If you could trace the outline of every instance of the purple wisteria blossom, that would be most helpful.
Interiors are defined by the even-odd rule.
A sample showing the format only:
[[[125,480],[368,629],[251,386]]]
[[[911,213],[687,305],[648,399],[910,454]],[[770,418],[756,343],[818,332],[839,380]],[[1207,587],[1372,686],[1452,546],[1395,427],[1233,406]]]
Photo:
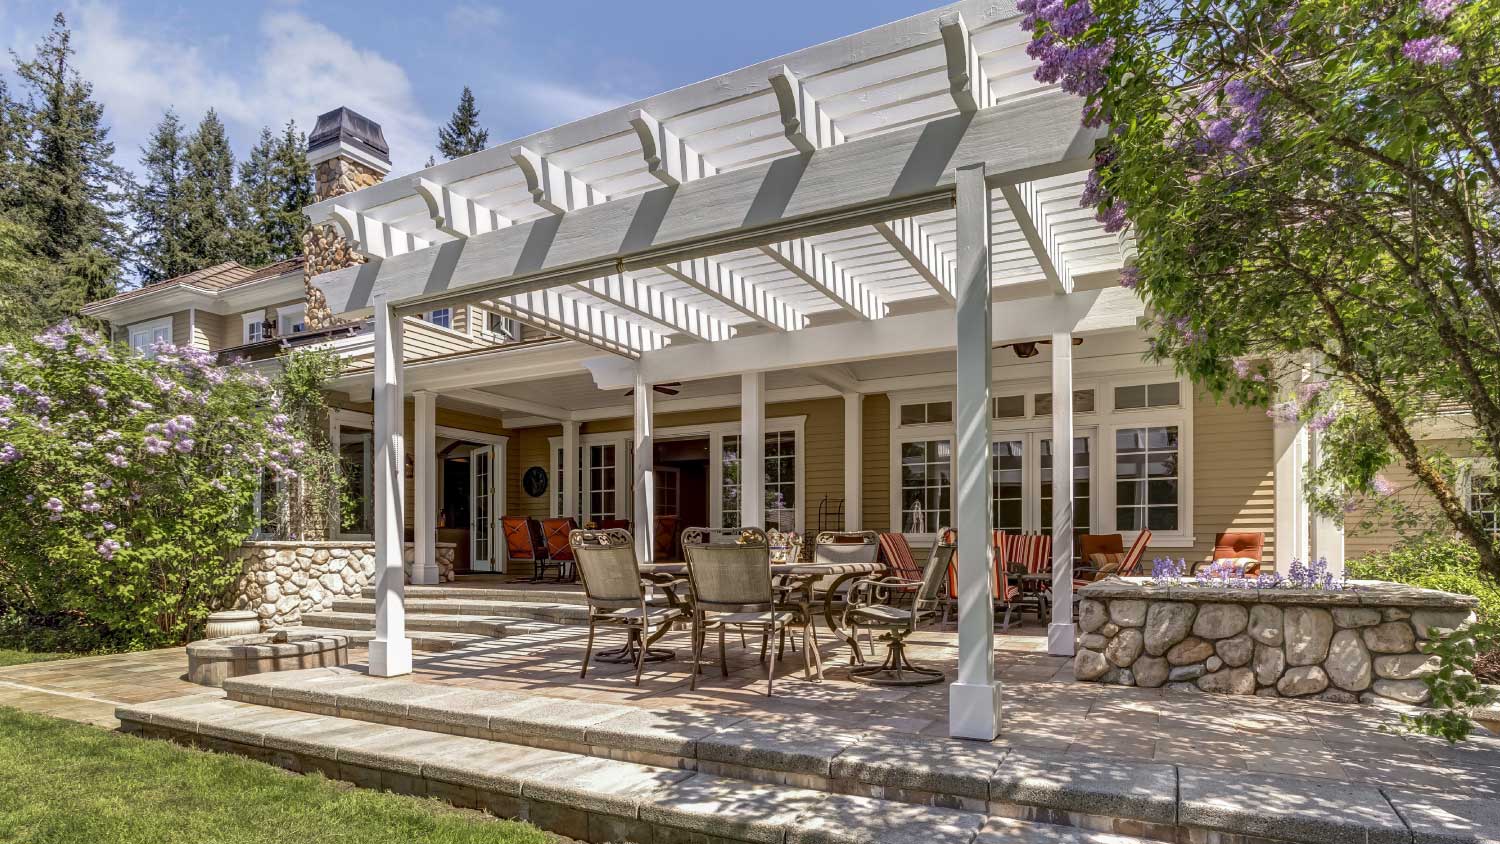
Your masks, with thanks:
[[[1441,36],[1435,35],[1406,42],[1402,48],[1402,55],[1418,65],[1446,67],[1455,63],[1462,57],[1459,48]]]

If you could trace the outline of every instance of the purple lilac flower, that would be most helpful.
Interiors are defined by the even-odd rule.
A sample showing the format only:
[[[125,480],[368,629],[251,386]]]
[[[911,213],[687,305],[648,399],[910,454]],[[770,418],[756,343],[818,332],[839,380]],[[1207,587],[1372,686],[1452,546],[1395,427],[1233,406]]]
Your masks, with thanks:
[[[62,501],[55,497],[50,497],[45,503],[45,507],[50,511],[54,513],[60,513],[63,509],[64,506]]]
[[[1251,369],[1251,364],[1247,359],[1241,358],[1235,358],[1232,362],[1233,369],[1237,377],[1244,378],[1250,377]]]
[[[1391,495],[1395,492],[1395,488],[1393,484],[1383,476],[1377,475],[1372,481],[1372,490],[1378,495],[1382,497],[1387,497]]]
[[[1423,0],[1421,7],[1422,13],[1430,19],[1437,21],[1444,21],[1462,4],[1463,0]]]
[[[1419,65],[1430,66],[1434,65],[1446,67],[1458,61],[1462,57],[1459,48],[1441,36],[1435,35],[1409,41],[1403,45],[1402,54],[1409,60]]]
[[[1127,204],[1124,200],[1117,199],[1109,208],[1099,211],[1096,215],[1096,220],[1102,223],[1105,233],[1116,233],[1125,229],[1127,221],[1125,213]]]
[[[1120,286],[1124,288],[1133,290],[1136,289],[1140,281],[1138,268],[1134,266],[1127,266],[1120,272]]]
[[[145,450],[149,455],[158,456],[166,454],[168,450],[169,446],[168,442],[153,435],[149,435],[144,438],[143,443]]]
[[[87,501],[80,506],[80,508],[83,512],[92,513],[98,513],[102,508],[101,502],[96,501]]]
[[[107,561],[112,560],[115,554],[121,547],[120,543],[112,539],[105,539],[97,545],[96,550],[103,559]]]
[[[0,449],[0,464],[10,464],[15,462],[21,458],[21,453],[12,443],[5,443]]]
[[[175,442],[175,449],[180,453],[190,453],[195,445],[195,441],[190,438],[185,438]]]
[[[1294,401],[1279,402],[1268,409],[1267,414],[1269,417],[1278,422],[1285,423],[1295,422],[1299,414],[1299,409],[1297,405]]]
[[[1309,430],[1318,433],[1324,432],[1335,423],[1339,414],[1336,409],[1330,409],[1315,416],[1309,420],[1308,425]]]
[[[1320,380],[1318,381],[1311,381],[1300,384],[1297,388],[1297,394],[1298,400],[1304,404],[1310,402],[1329,388],[1330,384],[1328,380]]]

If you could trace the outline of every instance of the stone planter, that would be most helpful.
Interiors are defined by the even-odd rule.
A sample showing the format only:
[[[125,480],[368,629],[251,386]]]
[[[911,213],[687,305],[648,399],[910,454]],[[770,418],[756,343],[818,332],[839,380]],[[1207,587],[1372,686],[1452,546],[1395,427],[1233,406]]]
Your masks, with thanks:
[[[226,678],[267,672],[342,665],[349,661],[348,640],[346,636],[301,634],[293,630],[201,640],[187,645],[189,681],[207,686],[220,687]]]
[[[254,611],[244,610],[232,610],[213,613],[207,618],[205,634],[207,639],[214,639],[260,633],[259,617]]]
[[[1472,622],[1476,598],[1378,581],[1357,581],[1344,591],[1206,586],[1191,582],[1163,585],[1146,578],[1113,578],[1080,588],[1078,646],[1074,666],[1075,679],[1147,687],[1169,686],[1229,694],[1309,698],[1348,703],[1388,701],[1421,705],[1429,693],[1422,679],[1437,668],[1437,659],[1419,650],[1428,638]]]
[[[244,572],[236,590],[235,608],[255,613],[259,630],[299,624],[304,613],[329,611],[337,598],[358,597],[372,581],[375,573],[374,542],[356,541],[297,542],[293,541],[247,541],[236,550]],[[437,543],[437,561],[440,582],[452,582],[456,547],[453,543]],[[409,583],[413,546],[407,542],[405,549],[407,579]]]

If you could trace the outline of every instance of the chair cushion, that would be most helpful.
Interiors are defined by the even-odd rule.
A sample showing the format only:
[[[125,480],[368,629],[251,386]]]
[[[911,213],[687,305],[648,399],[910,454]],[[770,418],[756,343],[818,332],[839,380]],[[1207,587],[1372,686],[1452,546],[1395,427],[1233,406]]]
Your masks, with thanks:
[[[653,622],[661,622],[673,619],[683,615],[682,610],[678,608],[666,607],[647,607],[646,614]],[[612,620],[638,620],[642,614],[640,608],[621,608],[607,614]]]
[[[911,610],[893,607],[886,605],[876,604],[849,609],[849,615],[862,623],[907,625],[911,618]]]
[[[790,623],[793,619],[793,614],[788,611],[776,610],[778,611],[723,613],[706,613],[706,620],[708,624],[774,626],[779,627]]]
[[[1089,555],[1089,560],[1097,570],[1100,579],[1119,570],[1125,558],[1125,553],[1094,553]]]

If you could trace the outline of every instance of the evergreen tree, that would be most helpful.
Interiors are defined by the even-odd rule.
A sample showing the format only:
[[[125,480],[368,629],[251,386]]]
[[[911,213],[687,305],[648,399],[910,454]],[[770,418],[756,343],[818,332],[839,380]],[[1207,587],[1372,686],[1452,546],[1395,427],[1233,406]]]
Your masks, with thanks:
[[[130,185],[127,174],[113,162],[114,147],[103,124],[103,106],[92,99],[92,86],[80,79],[71,62],[71,35],[63,14],[57,14],[51,31],[44,37],[30,61],[18,61],[14,73],[27,91],[23,124],[15,123],[15,106],[7,108],[6,131],[14,133],[16,125],[23,125],[24,147],[12,191],[0,195],[0,212],[30,231],[34,238],[27,250],[30,257],[38,260],[47,273],[33,302],[42,321],[51,322],[71,314],[88,301],[114,293],[114,279],[127,247],[118,209]]]
[[[237,253],[236,230],[246,223],[247,214],[242,197],[236,189],[234,158],[223,123],[211,108],[187,141],[184,154],[184,169],[181,185],[184,206],[183,253],[193,268],[201,268],[234,259]]]
[[[290,120],[280,135],[274,135],[269,128],[264,128],[257,143],[240,169],[240,187],[248,209],[249,223],[240,232],[240,261],[250,265],[259,265],[292,257],[301,253],[301,237],[307,223],[301,210],[313,201],[314,188],[312,170],[305,157],[306,138]]]
[[[448,124],[439,129],[438,151],[450,160],[485,149],[488,137],[488,131],[481,127],[478,122],[479,114],[471,89],[466,85],[461,94],[460,101]]]
[[[141,154],[143,181],[134,193],[132,205],[137,226],[132,266],[142,282],[148,284],[193,271],[191,256],[185,251],[185,204],[182,185],[185,167],[185,141],[180,121],[175,112],[168,109]]]
[[[270,221],[275,217],[277,206],[272,171],[272,162],[276,152],[277,139],[268,127],[263,127],[258,140],[239,169],[239,188],[247,211],[249,224],[236,232],[236,259],[249,266],[258,266],[271,262],[271,250],[268,229]]]

